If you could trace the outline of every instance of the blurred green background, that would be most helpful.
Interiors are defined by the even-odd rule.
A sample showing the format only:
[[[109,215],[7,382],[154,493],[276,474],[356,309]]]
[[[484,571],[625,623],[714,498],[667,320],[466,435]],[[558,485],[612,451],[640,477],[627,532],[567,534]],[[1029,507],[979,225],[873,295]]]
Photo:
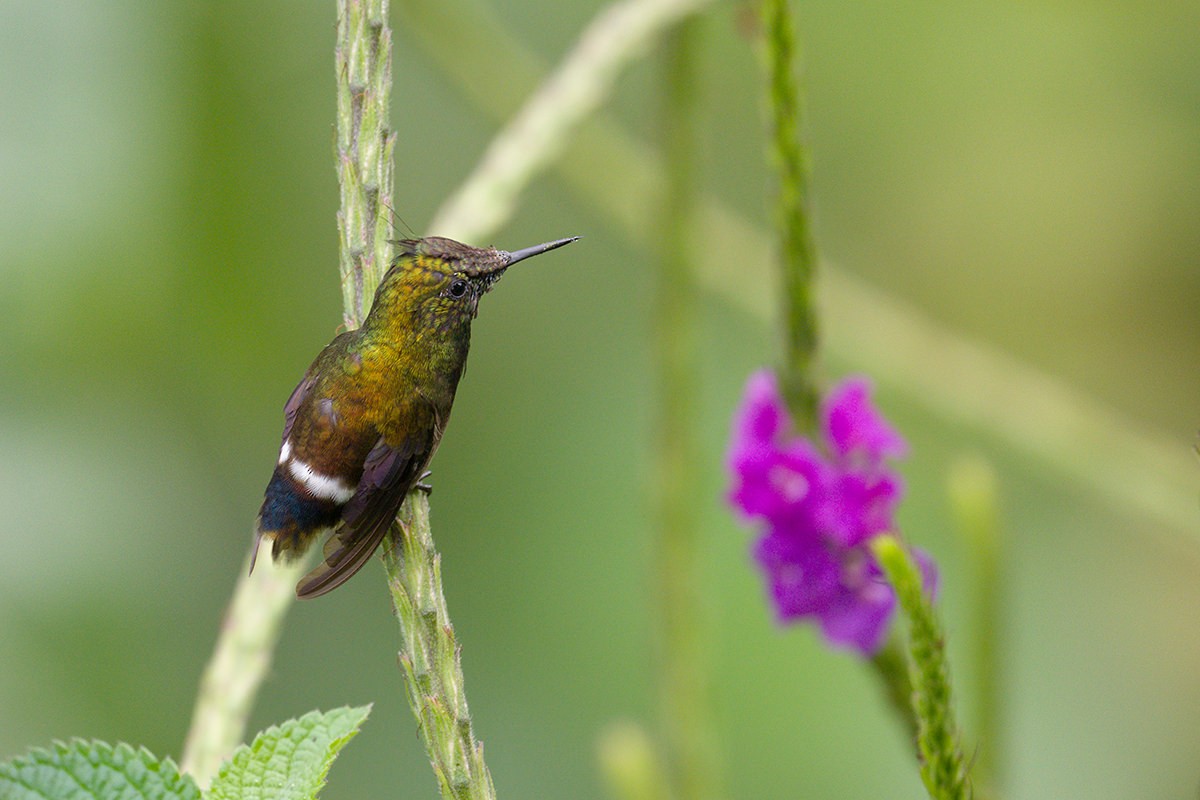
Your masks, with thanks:
[[[123,740],[178,756],[191,704],[278,448],[282,402],[340,321],[332,160],[334,3],[75,2],[0,3],[0,541],[0,758],[70,735]],[[1190,2],[848,3],[802,3],[818,244],[824,256],[964,335],[986,341],[1088,393],[1186,451],[1200,419],[1200,3]],[[435,466],[434,520],[476,724],[501,797],[605,797],[593,756],[598,732],[615,719],[653,720],[647,483],[652,387],[648,338],[653,261],[551,176],[534,184],[517,218],[490,243],[509,249],[569,234],[587,237],[567,252],[509,275],[477,320],[471,364]],[[945,499],[946,470],[965,454],[983,454],[999,471],[1010,551],[1003,656],[1009,797],[1195,798],[1200,780],[1200,524],[1172,530],[1004,445],[994,433],[939,418],[902,386],[881,385],[878,398],[912,442],[903,530],[940,560],[957,685],[969,691],[971,578]],[[870,676],[848,656],[827,652],[809,629],[778,630],[746,558],[750,537],[721,504],[726,425],[747,373],[775,356],[770,329],[709,294],[702,303],[704,481],[694,489],[704,522],[704,586],[726,783],[736,798],[924,796],[900,730],[883,708]],[[435,789],[395,663],[397,637],[379,567],[373,566],[333,596],[295,607],[251,725],[258,728],[317,707],[375,702],[373,717],[333,770],[325,798],[433,797]],[[417,233],[472,166],[496,127],[430,64],[397,14],[395,33],[396,210]],[[723,4],[703,22],[702,182],[729,205],[765,226],[758,68],[747,30],[748,7]],[[549,63],[560,57],[599,3],[514,0],[498,5],[507,25]],[[611,113],[638,140],[656,141],[658,63],[652,58],[623,77]],[[831,375],[856,369],[854,358],[832,359]]]

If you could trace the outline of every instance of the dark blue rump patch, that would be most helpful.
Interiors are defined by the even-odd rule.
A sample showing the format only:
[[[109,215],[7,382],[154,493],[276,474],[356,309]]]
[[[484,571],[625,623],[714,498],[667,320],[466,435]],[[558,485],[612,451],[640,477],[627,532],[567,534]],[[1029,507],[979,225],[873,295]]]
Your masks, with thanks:
[[[267,487],[260,517],[260,528],[264,531],[276,531],[294,534],[302,534],[333,526],[339,521],[343,505],[332,501],[314,499],[299,492],[292,481],[281,472],[281,468],[277,466]]]

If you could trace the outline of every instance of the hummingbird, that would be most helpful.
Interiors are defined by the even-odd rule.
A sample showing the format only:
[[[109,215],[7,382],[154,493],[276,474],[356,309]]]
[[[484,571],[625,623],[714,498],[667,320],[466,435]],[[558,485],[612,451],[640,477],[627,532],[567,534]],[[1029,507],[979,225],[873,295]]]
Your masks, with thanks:
[[[284,406],[285,421],[280,451],[257,520],[251,572],[262,540],[271,540],[274,561],[300,558],[318,536],[330,530],[322,563],[299,582],[295,591],[300,598],[318,597],[340,586],[365,564],[384,538],[409,491],[418,484],[443,435],[468,354],[471,326],[481,299],[513,264],[576,241],[579,237],[560,239],[511,252],[472,247],[443,237],[394,241],[400,250],[377,288],[370,311],[360,328],[337,335],[318,355]]]

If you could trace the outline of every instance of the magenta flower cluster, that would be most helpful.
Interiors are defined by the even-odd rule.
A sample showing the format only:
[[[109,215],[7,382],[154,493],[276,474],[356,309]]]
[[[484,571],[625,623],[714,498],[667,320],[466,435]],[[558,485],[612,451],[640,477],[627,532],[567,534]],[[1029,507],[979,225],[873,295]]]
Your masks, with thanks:
[[[755,558],[767,577],[776,614],[781,621],[816,620],[829,644],[871,656],[883,645],[895,607],[895,598],[867,544],[877,534],[896,531],[894,516],[904,485],[887,461],[905,455],[907,444],[871,405],[869,383],[860,378],[847,379],[827,394],[820,411],[820,445],[796,434],[772,372],[762,371],[751,376],[736,418],[729,460],[735,483],[729,499],[748,519],[762,521],[764,532],[755,545]],[[916,552],[930,592],[936,579],[932,561]]]

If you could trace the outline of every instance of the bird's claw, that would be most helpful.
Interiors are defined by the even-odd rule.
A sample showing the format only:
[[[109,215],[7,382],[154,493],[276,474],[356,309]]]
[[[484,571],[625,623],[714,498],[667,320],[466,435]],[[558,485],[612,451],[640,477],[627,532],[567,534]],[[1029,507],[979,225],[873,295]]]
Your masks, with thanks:
[[[424,492],[428,497],[432,492],[432,486],[424,481],[432,475],[431,470],[426,470],[418,479],[412,488]]]

